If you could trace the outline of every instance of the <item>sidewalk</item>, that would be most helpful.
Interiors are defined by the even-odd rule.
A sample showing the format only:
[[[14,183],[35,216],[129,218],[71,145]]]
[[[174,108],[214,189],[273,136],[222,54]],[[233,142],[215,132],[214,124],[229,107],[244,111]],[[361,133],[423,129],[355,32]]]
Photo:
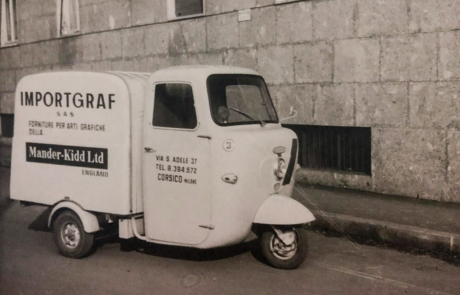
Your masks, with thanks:
[[[323,187],[297,183],[293,197],[311,210],[317,219],[312,225],[314,228],[328,231],[337,232],[352,237],[373,240],[396,246],[401,246],[405,249],[412,249],[428,251],[451,251],[460,252],[460,204],[445,203],[372,193],[339,188]]]

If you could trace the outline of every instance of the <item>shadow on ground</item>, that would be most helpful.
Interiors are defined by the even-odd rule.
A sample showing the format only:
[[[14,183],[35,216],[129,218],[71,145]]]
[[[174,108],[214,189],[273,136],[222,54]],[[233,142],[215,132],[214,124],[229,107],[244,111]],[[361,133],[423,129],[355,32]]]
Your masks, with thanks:
[[[126,240],[118,238],[118,233],[114,233],[106,236],[98,237],[96,241],[95,249],[92,253],[104,245],[117,243],[120,244],[120,250],[126,252],[134,251],[148,255],[172,259],[191,261],[213,261],[231,258],[249,252],[251,252],[255,259],[265,264],[268,264],[260,250],[258,239],[248,242],[230,246],[208,249],[199,249],[187,247],[157,244],[135,239]]]
[[[49,215],[51,212],[51,208],[48,208],[42,212],[28,227],[28,229],[36,231],[47,232],[51,232],[53,231],[49,228],[48,227],[48,219]]]
[[[186,247],[164,245],[151,243],[136,239],[123,240],[119,238],[116,224],[115,224],[96,234],[95,239],[95,246],[93,250],[89,255],[95,254],[96,250],[106,245],[119,243],[121,251],[129,252],[130,251],[135,251],[149,255],[173,259],[193,261],[212,261],[230,258],[249,252],[251,252],[256,259],[263,263],[267,263],[258,247],[259,243],[258,239],[248,242],[230,246],[203,250],[194,248]],[[27,227],[30,230],[45,232],[52,232],[52,229],[48,228],[47,223],[51,208],[47,208]]]
[[[172,246],[156,244],[144,242],[140,242],[137,251],[150,255],[166,258],[193,261],[212,261],[230,258],[249,252],[257,253],[257,247],[258,241],[255,240],[250,242],[224,247],[209,249],[198,249],[186,247]],[[255,258],[259,260],[258,257]]]

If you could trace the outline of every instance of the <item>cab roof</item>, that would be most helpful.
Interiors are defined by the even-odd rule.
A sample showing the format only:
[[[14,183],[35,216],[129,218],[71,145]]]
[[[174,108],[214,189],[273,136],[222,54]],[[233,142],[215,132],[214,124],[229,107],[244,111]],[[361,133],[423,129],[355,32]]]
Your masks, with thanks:
[[[185,66],[176,66],[170,67],[156,71],[155,73],[160,73],[160,74],[173,72],[176,73],[187,73],[202,74],[200,73],[209,74],[220,74],[224,73],[235,74],[252,74],[259,75],[256,71],[249,69],[241,67],[228,66],[218,65],[187,65]]]
[[[189,81],[199,79],[205,79],[209,76],[213,74],[237,74],[260,75],[256,71],[249,69],[240,67],[213,65],[191,65],[189,66],[176,66],[163,69],[157,71],[152,74],[151,79],[158,80],[180,80]]]

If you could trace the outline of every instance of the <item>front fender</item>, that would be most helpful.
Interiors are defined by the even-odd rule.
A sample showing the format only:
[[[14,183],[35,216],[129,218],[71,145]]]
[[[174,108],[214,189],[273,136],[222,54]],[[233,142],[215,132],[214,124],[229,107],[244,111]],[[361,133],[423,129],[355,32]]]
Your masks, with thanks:
[[[60,209],[65,208],[69,209],[75,212],[79,217],[83,225],[85,232],[90,233],[99,231],[100,229],[99,223],[96,216],[86,211],[79,206],[75,203],[67,201],[64,201],[59,203],[54,207],[49,216],[48,223],[48,227],[51,227],[54,214]]]
[[[259,208],[255,216],[253,223],[262,224],[281,225],[304,224],[315,220],[315,218],[311,212],[307,208],[297,201],[282,195],[275,194],[266,199]]]

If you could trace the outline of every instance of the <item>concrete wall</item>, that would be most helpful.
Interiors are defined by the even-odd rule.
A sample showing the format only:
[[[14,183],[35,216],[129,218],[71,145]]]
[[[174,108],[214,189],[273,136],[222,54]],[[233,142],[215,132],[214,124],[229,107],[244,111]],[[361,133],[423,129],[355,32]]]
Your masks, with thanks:
[[[13,113],[13,93],[19,78],[31,73],[59,69],[151,71],[174,65],[195,64],[222,64],[242,66],[256,69],[265,77],[282,118],[287,114],[289,106],[294,105],[299,111],[299,117],[287,123],[344,126],[361,126],[372,127],[372,176],[302,170],[299,179],[313,183],[349,187],[392,194],[445,201],[460,202],[460,98],[460,2],[456,0],[356,0],[292,1],[258,0],[205,0],[206,17],[168,22],[166,0],[80,0],[81,35],[57,39],[55,1],[19,0],[19,46],[0,49],[0,113]],[[251,8],[251,21],[238,22],[238,10]]]

